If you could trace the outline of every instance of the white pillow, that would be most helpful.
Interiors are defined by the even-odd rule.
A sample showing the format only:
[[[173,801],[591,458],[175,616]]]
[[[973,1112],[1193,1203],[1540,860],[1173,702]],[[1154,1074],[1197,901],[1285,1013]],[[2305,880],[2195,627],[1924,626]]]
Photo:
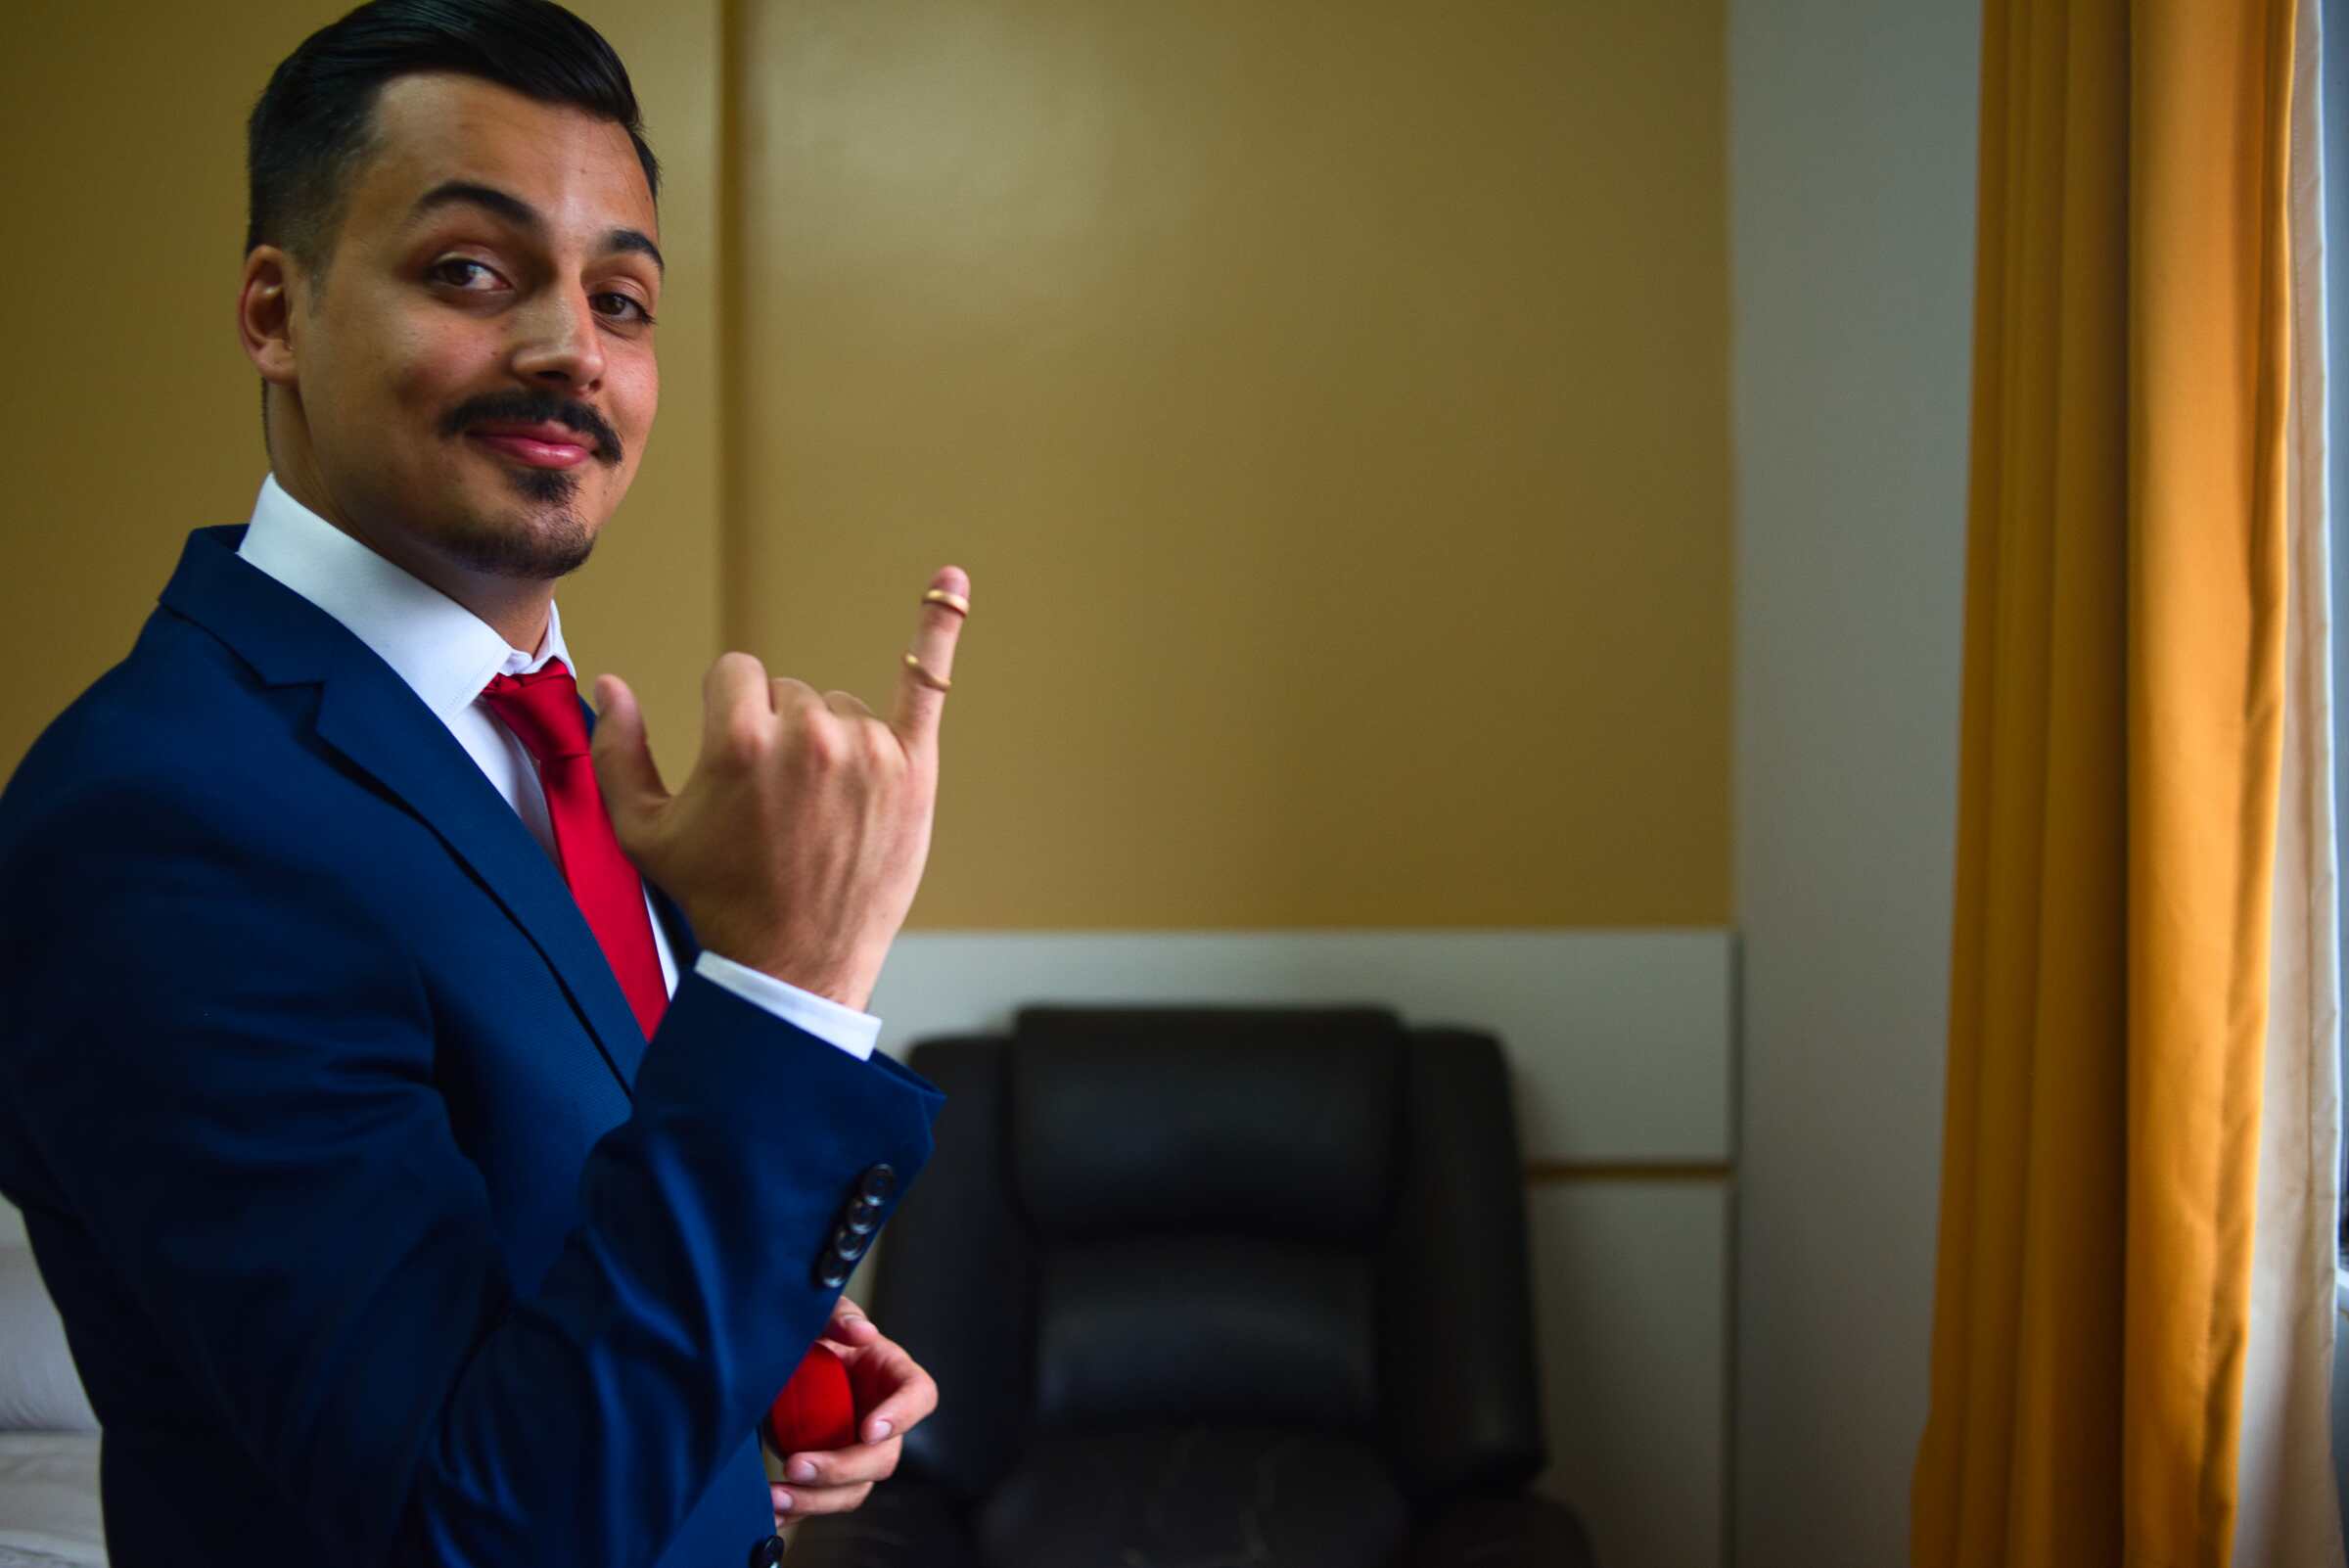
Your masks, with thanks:
[[[61,1319],[42,1281],[30,1250],[22,1243],[0,1242],[0,1429],[96,1432],[98,1423],[72,1362]]]

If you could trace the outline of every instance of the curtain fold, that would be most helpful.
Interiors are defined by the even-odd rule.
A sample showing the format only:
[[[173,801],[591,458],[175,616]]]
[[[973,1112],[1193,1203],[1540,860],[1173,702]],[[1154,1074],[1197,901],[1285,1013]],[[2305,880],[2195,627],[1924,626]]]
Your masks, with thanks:
[[[2291,377],[2286,419],[2285,545],[2288,592],[2282,683],[2282,730],[2266,1044],[2234,1555],[2238,1564],[2287,1564],[2294,1568],[2344,1568],[2341,1523],[2331,1461],[2329,1407],[2335,1320],[2335,1222],[2339,1201],[2338,964],[2326,440],[2327,391],[2322,282],[2326,268],[2318,103],[2322,20],[2314,0],[2297,0],[2289,184]]]
[[[2291,0],[2218,6],[2176,0],[1989,0],[1986,4],[1959,831],[1931,1407],[1915,1476],[1911,1559],[1922,1568],[2077,1568],[2099,1563],[2225,1565],[2234,1525],[2265,1021],[2283,638],[2284,180],[2292,34]]]

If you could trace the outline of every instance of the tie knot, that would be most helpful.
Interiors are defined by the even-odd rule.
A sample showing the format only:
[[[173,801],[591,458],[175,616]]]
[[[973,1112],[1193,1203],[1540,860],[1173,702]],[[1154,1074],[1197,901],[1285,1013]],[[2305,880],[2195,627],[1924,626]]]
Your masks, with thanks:
[[[501,674],[492,677],[480,698],[511,729],[541,766],[557,760],[584,756],[589,750],[587,729],[572,673],[560,660],[551,660],[539,670],[518,677]]]

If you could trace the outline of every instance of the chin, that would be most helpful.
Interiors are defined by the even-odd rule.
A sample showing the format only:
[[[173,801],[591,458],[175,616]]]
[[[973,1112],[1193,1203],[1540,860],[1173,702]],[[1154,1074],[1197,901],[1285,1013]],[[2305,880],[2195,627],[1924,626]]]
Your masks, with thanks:
[[[566,576],[585,563],[592,551],[602,520],[592,521],[576,501],[575,477],[558,471],[541,471],[530,476],[531,489],[524,506],[507,506],[487,515],[470,514],[439,532],[437,542],[446,556],[471,570],[502,576],[549,580]],[[545,478],[571,482],[569,488],[543,486]]]

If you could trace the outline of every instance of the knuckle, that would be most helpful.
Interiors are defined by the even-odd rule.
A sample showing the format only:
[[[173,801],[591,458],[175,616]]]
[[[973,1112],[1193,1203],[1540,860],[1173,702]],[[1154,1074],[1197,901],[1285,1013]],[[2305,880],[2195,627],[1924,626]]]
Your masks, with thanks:
[[[801,735],[801,753],[806,761],[819,768],[830,769],[838,766],[848,756],[848,742],[836,717],[826,711],[820,714],[808,714]]]
[[[751,761],[762,756],[768,746],[771,728],[763,715],[745,709],[737,709],[726,716],[719,737],[721,744],[728,755],[740,761]]]

